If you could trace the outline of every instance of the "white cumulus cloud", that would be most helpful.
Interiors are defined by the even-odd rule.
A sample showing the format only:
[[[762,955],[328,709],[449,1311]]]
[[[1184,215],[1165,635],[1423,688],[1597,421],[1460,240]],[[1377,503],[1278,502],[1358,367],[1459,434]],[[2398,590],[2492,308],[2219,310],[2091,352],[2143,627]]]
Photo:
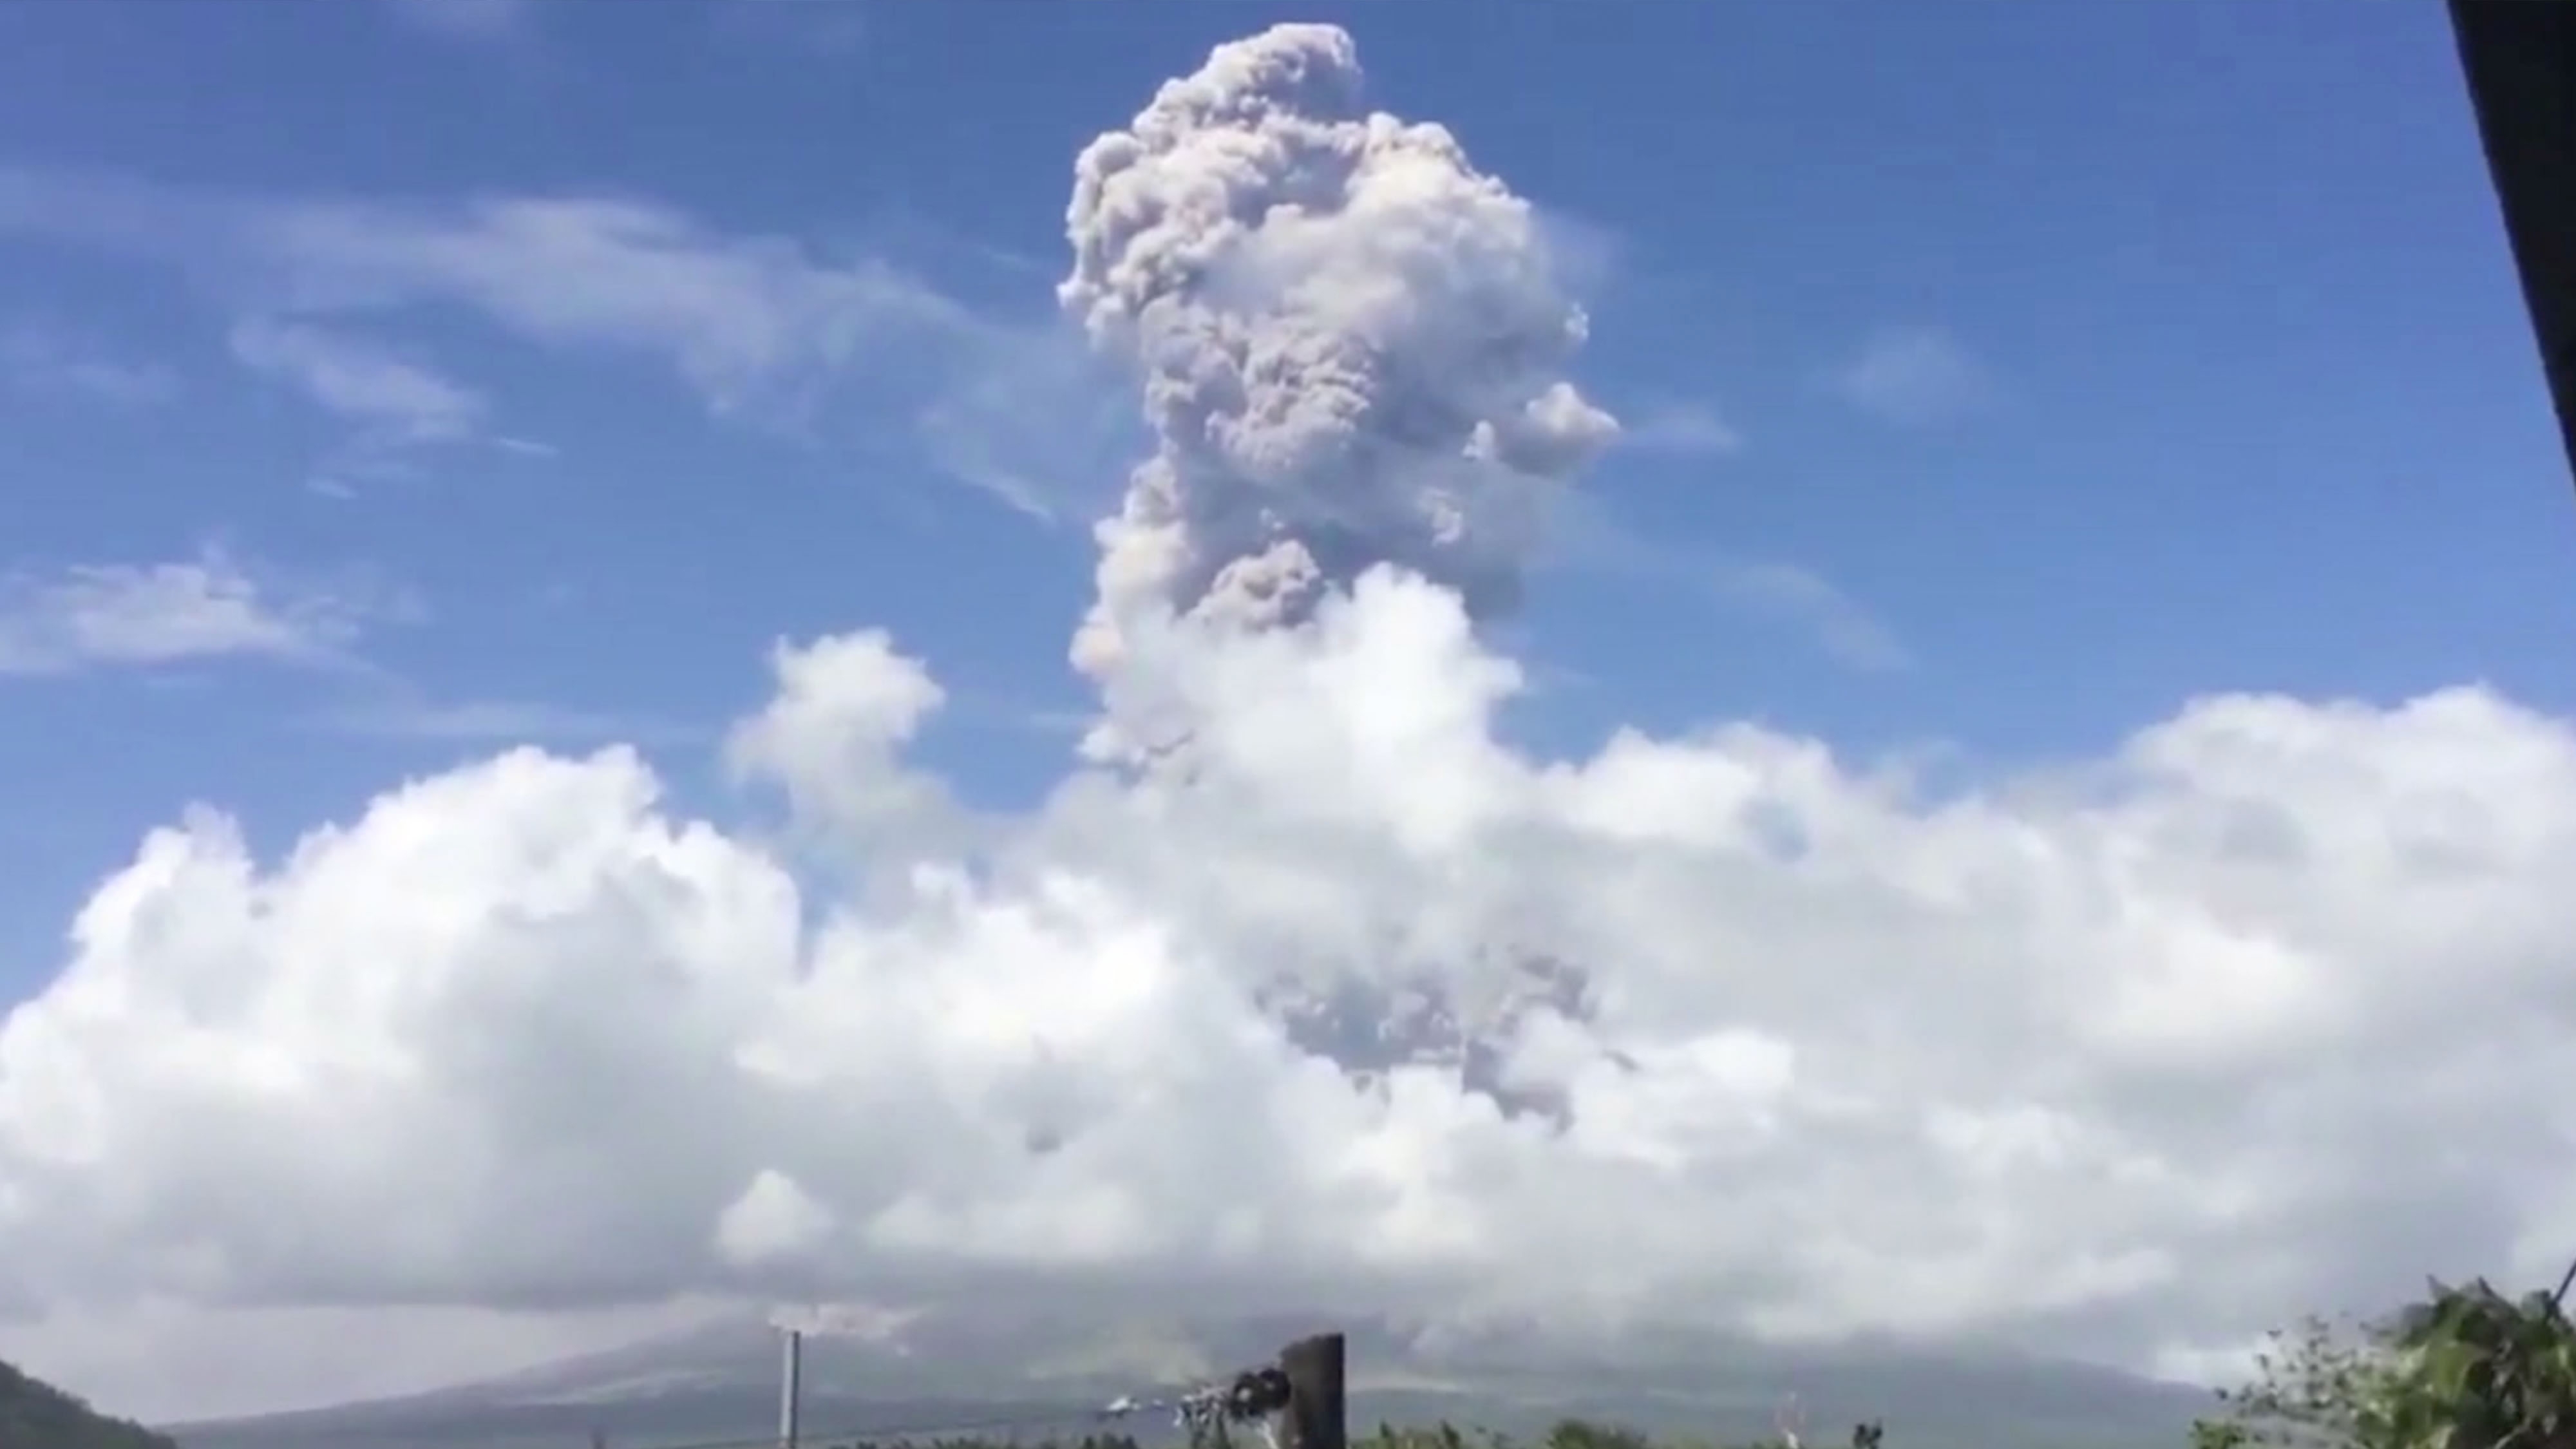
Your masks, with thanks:
[[[2292,1312],[2406,1291],[2425,1269],[2530,1268],[2576,1247],[2575,1113],[2557,1087],[2576,1064],[2575,924],[2560,900],[2576,866],[2576,727],[2474,686],[2388,703],[2229,694],[2186,702],[2104,753],[1941,793],[1800,734],[1724,720],[1666,737],[1626,730],[1584,757],[1534,757],[1496,729],[1524,674],[1479,633],[1475,570],[1420,524],[1422,460],[1478,435],[1562,461],[1608,435],[1564,377],[1571,313],[1451,140],[1364,110],[1347,36],[1291,26],[1224,49],[1086,159],[1079,212],[1301,263],[1195,296],[1176,255],[1122,244],[1084,257],[1067,292],[1118,337],[1143,328],[1158,530],[1192,565],[1115,600],[1119,648],[1098,658],[1106,736],[1155,746],[1074,765],[1039,807],[1002,817],[967,810],[912,752],[943,700],[929,665],[873,631],[784,645],[727,758],[814,830],[796,851],[681,809],[637,750],[514,751],[400,786],[275,852],[204,807],[153,833],[78,911],[50,984],[0,1023],[0,1290],[39,1369],[120,1304],[183,1304],[195,1323],[354,1313],[466,1322],[722,1298],[929,1304],[1003,1291],[1106,1297],[1187,1287],[1196,1303],[1722,1325],[1778,1336],[1976,1333],[2140,1364],[2205,1360]],[[1210,608],[1207,563],[1328,536],[1340,552],[1271,628]],[[1422,379],[1474,350],[1400,301],[1409,286],[1444,304],[1471,293],[1510,351],[1465,398]],[[1185,457],[1168,422],[1185,383],[1222,448]],[[1313,404],[1262,391],[1317,356],[1342,392]],[[1360,238],[1380,163],[1397,174],[1384,244]],[[1232,182],[1182,185],[1173,158],[1231,155]],[[1090,210],[1133,167],[1144,196]],[[279,1397],[335,1392],[271,1367]]]

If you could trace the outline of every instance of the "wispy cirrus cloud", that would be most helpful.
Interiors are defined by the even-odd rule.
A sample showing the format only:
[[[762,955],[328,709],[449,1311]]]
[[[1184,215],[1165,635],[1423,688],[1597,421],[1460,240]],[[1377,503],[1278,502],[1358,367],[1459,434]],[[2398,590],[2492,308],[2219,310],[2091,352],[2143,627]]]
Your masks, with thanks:
[[[1624,451],[1697,458],[1723,456],[1741,451],[1744,441],[1741,433],[1715,407],[1703,402],[1665,401],[1623,413],[1617,446]]]
[[[0,331],[0,379],[12,390],[51,397],[73,397],[117,407],[149,406],[173,401],[182,390],[179,375],[165,364],[117,358],[82,337],[55,328],[24,322]]]
[[[294,386],[326,410],[369,428],[420,440],[449,440],[469,435],[479,427],[486,405],[479,395],[425,365],[371,341],[311,326],[255,319],[236,325],[230,339],[233,355],[250,369]]]
[[[524,36],[534,23],[535,0],[381,0],[388,14],[401,24],[447,40],[491,44]]]
[[[316,486],[342,492],[350,483],[409,473],[412,454],[428,448],[470,441],[481,434],[488,409],[484,397],[420,360],[370,338],[306,324],[251,317],[235,325],[228,341],[234,358],[249,370],[298,392],[316,406],[351,425],[352,437],[323,462]]]
[[[708,730],[654,718],[531,700],[437,700],[405,683],[388,680],[389,687],[375,695],[338,704],[312,717],[306,723],[328,732],[377,738],[479,745],[507,744],[590,745],[622,741],[650,745],[677,746],[704,743],[712,736]]]
[[[191,558],[157,563],[80,564],[0,573],[0,675],[65,674],[92,668],[153,666],[228,656],[318,666],[350,663],[349,651],[372,622],[416,615],[419,605],[401,592],[360,576],[308,582],[250,564],[219,544],[206,544]]]
[[[1715,576],[1718,589],[1725,597],[1808,630],[1829,655],[1856,669],[1881,673],[1912,668],[1915,659],[1889,624],[1823,575],[1798,565],[1769,561],[1737,563],[1721,567]]]
[[[441,302],[463,305],[534,341],[645,353],[674,365],[721,412],[794,398],[820,373],[850,361],[867,345],[963,328],[972,320],[955,303],[879,261],[825,262],[784,239],[719,237],[675,210],[606,197],[483,200],[457,208],[393,207],[346,203],[294,204],[253,208],[241,233],[246,251],[298,300],[317,310],[356,310]]]
[[[1908,426],[1925,426],[1952,421],[1991,407],[2002,397],[1998,375],[1951,334],[1935,327],[1907,326],[1884,329],[1865,340],[1859,352],[1834,375],[1834,386],[1849,402],[1885,421]]]
[[[976,365],[965,369],[915,418],[918,439],[934,468],[1026,517],[1046,523],[1086,522],[1116,511],[1119,487],[1141,444],[1142,425],[1131,398],[1121,396],[1113,372],[1062,331],[1035,330],[988,348]]]
[[[1572,495],[1558,500],[1550,516],[1555,541],[1549,560],[1555,566],[1637,580],[1672,589],[1731,612],[1756,616],[1804,635],[1824,653],[1851,668],[1871,672],[1899,671],[1913,667],[1913,656],[1893,626],[1822,572],[1793,562],[1678,545],[1625,523],[1595,500]]]
[[[0,572],[0,679],[71,675],[106,670],[138,670],[230,660],[321,670],[337,677],[336,699],[300,720],[305,728],[370,738],[480,746],[521,743],[572,747],[620,740],[676,747],[706,742],[709,730],[669,720],[533,700],[441,699],[412,679],[369,658],[363,646],[377,626],[418,621],[427,611],[416,594],[360,568],[313,575],[252,562],[221,543],[207,543],[187,558],[149,563],[74,564]]]
[[[860,49],[866,40],[864,0],[723,0],[714,11],[718,32],[736,38],[780,44],[796,52],[827,59],[846,56]]]
[[[486,197],[448,203],[243,195],[91,172],[0,167],[0,233],[44,238],[178,267],[236,313],[304,321],[441,308],[461,310],[531,343],[643,356],[671,367],[718,413],[793,413],[839,370],[873,358],[890,372],[919,371],[939,344],[968,348],[992,342],[992,329],[968,309],[881,258],[829,258],[789,238],[719,234],[677,209],[615,196]]]

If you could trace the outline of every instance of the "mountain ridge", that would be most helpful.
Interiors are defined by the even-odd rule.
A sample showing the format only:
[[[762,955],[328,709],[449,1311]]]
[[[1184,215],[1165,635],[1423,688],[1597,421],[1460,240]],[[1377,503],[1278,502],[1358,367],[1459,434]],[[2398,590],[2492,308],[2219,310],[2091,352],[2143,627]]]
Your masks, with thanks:
[[[1737,1441],[1770,1435],[1777,1406],[1794,1394],[1822,1443],[1861,1418],[1884,1419],[1899,1449],[2171,1449],[2209,1400],[2205,1391],[2103,1368],[1996,1351],[1869,1345],[1794,1350],[1692,1334],[1659,1334],[1583,1350],[1512,1335],[1440,1340],[1379,1320],[1342,1325],[1351,1342],[1352,1429],[1446,1421],[1529,1435],[1567,1417],[1615,1422],[1651,1433]],[[1287,1341],[1324,1326],[1301,1319],[1117,1320],[1066,1315],[946,1314],[876,1335],[812,1335],[805,1340],[803,1418],[817,1446],[978,1425],[1077,1434],[1100,1425],[1099,1410],[1120,1395],[1150,1396],[1265,1360]],[[624,1448],[774,1442],[781,1362],[776,1330],[749,1316],[692,1327],[474,1382],[393,1397],[267,1415],[169,1426],[182,1449],[525,1449],[586,1444],[595,1433]],[[1151,1440],[1164,1426],[1130,1418],[1118,1426]]]
[[[8,1449],[176,1449],[173,1441],[133,1421],[101,1413],[82,1398],[23,1371],[5,1361],[0,1361],[0,1445]]]

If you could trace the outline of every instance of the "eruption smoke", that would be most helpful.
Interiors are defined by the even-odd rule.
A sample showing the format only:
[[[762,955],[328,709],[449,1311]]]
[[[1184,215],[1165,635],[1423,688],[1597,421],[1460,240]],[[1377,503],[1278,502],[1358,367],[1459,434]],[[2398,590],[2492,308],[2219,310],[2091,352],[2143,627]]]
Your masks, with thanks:
[[[1058,296],[1098,347],[1138,366],[1156,452],[1133,472],[1118,515],[1099,524],[1098,598],[1073,645],[1074,663],[1097,678],[1122,655],[1123,622],[1150,608],[1257,625],[1293,622],[1374,564],[1395,563],[1455,589],[1479,618],[1512,606],[1552,488],[1576,474],[1617,429],[1561,375],[1585,338],[1585,316],[1560,287],[1539,218],[1501,183],[1476,171],[1448,130],[1366,110],[1354,41],[1332,25],[1285,25],[1214,49],[1197,74],[1167,83],[1127,129],[1100,136],[1079,156],[1067,227],[1076,261]]]

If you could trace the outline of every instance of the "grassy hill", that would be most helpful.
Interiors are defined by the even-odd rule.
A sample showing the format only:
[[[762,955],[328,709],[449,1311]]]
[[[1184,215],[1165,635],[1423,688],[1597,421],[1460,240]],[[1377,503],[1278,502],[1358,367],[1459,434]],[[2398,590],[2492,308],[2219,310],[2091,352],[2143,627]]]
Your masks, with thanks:
[[[0,1362],[0,1445],[8,1449],[177,1449],[175,1441],[133,1422],[100,1414],[78,1397],[28,1375],[6,1362]]]

